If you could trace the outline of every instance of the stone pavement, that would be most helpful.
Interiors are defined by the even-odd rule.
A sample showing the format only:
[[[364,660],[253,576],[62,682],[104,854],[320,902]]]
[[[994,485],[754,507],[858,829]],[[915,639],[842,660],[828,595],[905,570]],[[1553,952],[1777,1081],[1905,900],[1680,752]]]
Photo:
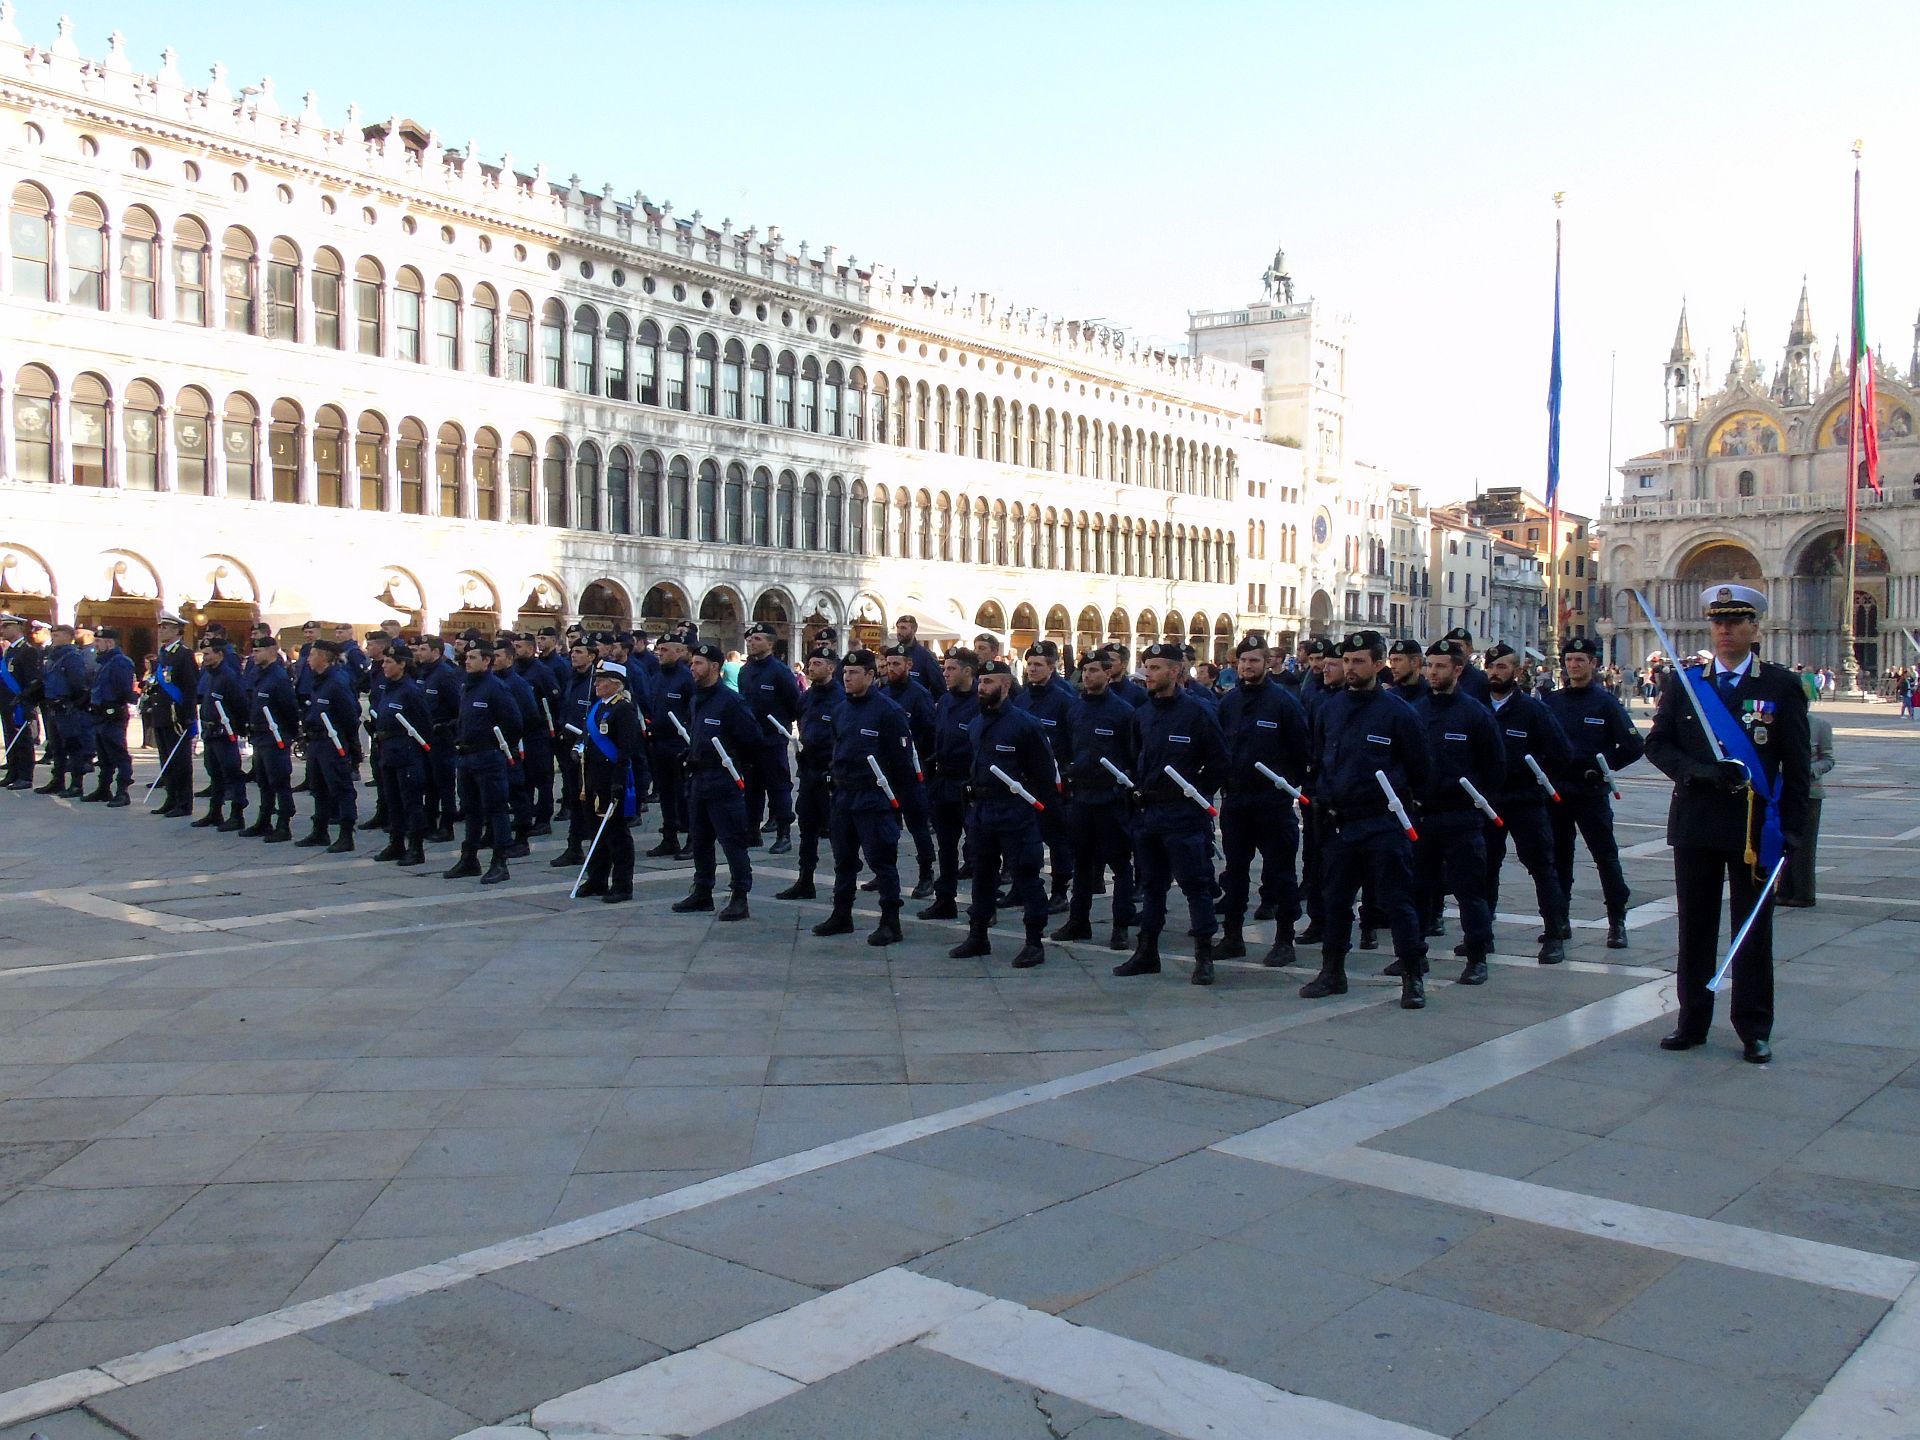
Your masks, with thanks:
[[[1746,1067],[1723,1022],[1705,1051],[1658,1052],[1671,1004],[1671,881],[1660,837],[1666,787],[1638,766],[1619,811],[1636,903],[1631,951],[1604,951],[1592,870],[1581,865],[1572,964],[1533,964],[1534,918],[1509,915],[1491,985],[1457,990],[1440,941],[1430,1008],[1403,1014],[1393,981],[1363,981],[1341,1002],[1299,1001],[1303,973],[1224,965],[1219,986],[1112,978],[1103,947],[1051,945],[1042,970],[1013,973],[1011,931],[988,962],[947,960],[957,927],[914,922],[890,952],[804,933],[825,907],[774,902],[771,859],[745,925],[670,915],[685,868],[654,868],[629,907],[570,904],[547,845],[495,890],[244,841],[96,807],[0,793],[0,1438],[535,1440],[582,1436],[849,1437],[1431,1436],[1900,1437],[1920,1431],[1920,727],[1833,706],[1841,758],[1826,804],[1818,909],[1780,912],[1777,1063]]]

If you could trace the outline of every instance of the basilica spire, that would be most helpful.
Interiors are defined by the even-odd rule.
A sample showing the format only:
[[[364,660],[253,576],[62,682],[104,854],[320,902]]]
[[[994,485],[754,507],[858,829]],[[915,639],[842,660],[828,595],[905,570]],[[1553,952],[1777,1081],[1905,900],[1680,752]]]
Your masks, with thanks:
[[[1803,283],[1797,308],[1787,342],[1788,348],[1815,345],[1816,339],[1811,319],[1809,297],[1806,279],[1803,274]]]
[[[1734,333],[1734,354],[1724,385],[1730,389],[1746,381],[1750,381],[1758,367],[1754,361],[1752,355],[1747,314],[1743,310],[1742,319]]]
[[[1847,374],[1843,359],[1843,349],[1840,338],[1836,335],[1828,381],[1829,386],[1846,384]],[[1920,323],[1916,323],[1916,346],[1920,348]],[[1917,349],[1916,360],[1920,363],[1920,349]]]
[[[1910,385],[1920,386],[1920,318],[1917,318],[1914,329],[1914,345],[1909,368],[1908,380]]]
[[[1684,363],[1692,360],[1694,355],[1691,343],[1688,322],[1686,301],[1683,297],[1678,323],[1670,355],[1670,363]]]

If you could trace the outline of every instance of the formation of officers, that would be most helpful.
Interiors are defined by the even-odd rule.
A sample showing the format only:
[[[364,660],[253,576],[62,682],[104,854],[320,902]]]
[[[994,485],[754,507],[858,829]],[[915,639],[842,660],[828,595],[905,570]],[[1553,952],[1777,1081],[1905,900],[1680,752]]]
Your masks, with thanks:
[[[1041,965],[1050,915],[1055,940],[1092,940],[1094,897],[1110,895],[1109,948],[1126,952],[1117,976],[1159,973],[1171,888],[1182,892],[1197,985],[1213,984],[1216,960],[1247,956],[1253,925],[1272,924],[1263,964],[1294,966],[1302,949],[1319,951],[1307,998],[1344,994],[1357,914],[1361,950],[1389,932],[1404,1008],[1424,1006],[1429,937],[1443,934],[1446,897],[1459,905],[1463,985],[1484,984],[1508,839],[1531,882],[1543,965],[1564,959],[1576,835],[1597,863],[1612,949],[1626,946],[1628,895],[1612,833],[1612,777],[1643,753],[1634,725],[1596,678],[1597,647],[1578,638],[1564,644],[1566,683],[1540,699],[1527,692],[1523,657],[1496,643],[1476,663],[1464,629],[1426,647],[1363,630],[1277,658],[1257,634],[1242,640],[1223,690],[1193,679],[1185,646],[1153,644],[1133,667],[1123,646],[1094,650],[1070,681],[1051,641],[1033,644],[1017,671],[990,636],[936,658],[904,617],[884,651],[838,649],[833,631],[815,637],[803,690],[762,624],[747,631],[747,660],[730,676],[723,652],[683,624],[647,647],[644,636],[559,634],[369,635],[309,623],[293,657],[263,625],[239,645],[215,625],[189,650],[181,617],[167,614],[142,708],[161,764],[158,814],[192,817],[194,735],[205,763],[207,808],[192,825],[337,854],[354,850],[356,830],[385,830],[377,860],[419,868],[429,843],[459,843],[446,878],[501,883],[535,838],[566,830],[553,866],[586,866],[577,893],[615,903],[632,898],[635,820],[657,799],[662,835],[648,855],[692,861],[692,888],[672,909],[746,918],[756,848],[795,855],[799,875],[777,898],[814,899],[823,839],[832,865],[831,910],[813,934],[849,934],[863,871],[881,913],[869,945],[898,943],[905,890],[924,919],[959,919],[961,881],[971,882],[958,958],[991,955],[990,931],[1001,906],[1019,908],[1025,933],[1014,967]],[[44,654],[9,616],[0,622],[9,786],[33,787],[27,710],[43,710],[54,774],[39,792],[126,806],[134,672],[109,630],[97,633],[91,663],[59,627]],[[372,761],[374,814],[359,817],[360,767]],[[909,892],[899,869],[903,829],[918,867]],[[298,792],[312,798],[306,832],[294,837]],[[719,858],[726,862],[726,898],[716,907]]]

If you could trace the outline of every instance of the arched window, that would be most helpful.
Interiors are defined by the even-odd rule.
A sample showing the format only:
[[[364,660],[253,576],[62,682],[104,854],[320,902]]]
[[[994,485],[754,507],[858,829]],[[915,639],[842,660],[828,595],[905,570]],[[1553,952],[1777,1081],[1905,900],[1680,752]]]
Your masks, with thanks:
[[[744,414],[744,348],[738,340],[728,340],[724,350],[721,375],[721,393],[722,415],[729,420],[741,420]]]
[[[944,562],[953,560],[952,537],[952,509],[950,497],[943,493],[938,496],[936,503],[937,521],[937,557]]]
[[[1037,406],[1028,406],[1028,412],[1026,465],[1030,468],[1041,468],[1042,460],[1040,451],[1041,429],[1041,421],[1040,412]]]
[[[729,465],[726,473],[724,514],[725,518],[724,538],[728,544],[743,544],[746,537],[746,472],[744,466],[736,463]]]
[[[910,402],[910,386],[906,378],[902,377],[897,380],[892,393],[890,420],[892,442],[903,448],[909,444],[908,413]]]
[[[321,249],[316,254],[311,275],[314,341],[321,348],[337,350],[342,346],[342,315],[343,273],[341,258],[331,249]]]
[[[749,499],[751,544],[762,547],[769,546],[772,538],[772,498],[773,482],[771,472],[764,467],[757,467],[753,473]]]
[[[532,335],[533,313],[530,299],[523,292],[515,292],[509,297],[503,349],[506,378],[523,383],[532,383]]]
[[[210,263],[208,230],[193,217],[182,217],[173,226],[175,295],[174,318],[182,323],[203,327],[209,324],[208,278]]]
[[[986,428],[988,416],[987,404],[984,397],[976,394],[973,400],[973,454],[976,459],[986,459]]]
[[[460,426],[447,421],[440,426],[437,433],[434,459],[438,512],[443,517],[470,518],[464,506],[463,466],[464,436]]]
[[[70,479],[74,485],[101,488],[108,484],[111,411],[111,394],[104,380],[92,374],[82,374],[74,383],[69,404],[70,445]]]
[[[385,491],[387,428],[383,418],[374,412],[363,412],[359,419],[354,443],[359,509],[379,512],[385,508]]]
[[[1005,433],[1005,408],[1002,400],[995,398],[992,403],[992,459],[997,462],[1004,461]]]
[[[473,469],[475,504],[474,517],[491,521],[501,519],[499,487],[499,437],[492,428],[483,428],[476,432],[473,455]]]
[[[718,361],[718,347],[713,335],[703,333],[699,336],[695,346],[693,384],[695,413],[710,416],[717,414],[716,368]]]
[[[663,534],[663,505],[661,491],[663,476],[661,457],[653,450],[642,451],[639,464],[640,533],[657,537]]]
[[[751,422],[757,424],[767,424],[769,417],[769,407],[771,360],[768,350],[762,346],[757,346],[752,350],[749,378],[749,405],[748,416]]]
[[[624,535],[632,533],[632,465],[630,452],[623,446],[616,446],[609,456],[607,478],[607,528],[610,533]]]
[[[380,356],[383,352],[383,317],[384,273],[378,261],[364,255],[356,262],[353,292],[356,344],[356,353],[368,356]]]
[[[268,436],[268,461],[271,473],[271,499],[278,503],[298,503],[300,496],[299,459],[302,447],[301,421],[302,413],[296,402],[284,398],[274,402]]]
[[[885,374],[875,374],[869,400],[870,418],[869,430],[875,443],[886,444],[890,433],[888,425],[888,410],[890,391],[890,384]]]
[[[934,393],[935,449],[941,453],[947,453],[949,448],[950,395],[946,387],[941,385]]]
[[[957,547],[957,559],[962,563],[970,563],[973,557],[974,547],[971,505],[967,496],[961,495],[955,503],[954,511],[958,542]]]
[[[668,333],[666,346],[663,402],[666,408],[683,411],[688,410],[688,394],[687,390],[690,337],[683,328],[675,326]]]
[[[513,436],[508,459],[509,520],[518,524],[531,524],[533,516],[533,493],[536,452],[533,440],[523,433]]]
[[[270,244],[267,271],[265,322],[265,336],[289,344],[298,342],[298,304],[301,256],[298,247],[287,237],[278,237]]]
[[[24,482],[50,483],[52,478],[56,407],[54,378],[50,372],[38,365],[26,365],[15,376],[13,399],[13,425],[15,477]]]
[[[399,423],[395,455],[399,494],[400,513],[415,515],[424,514],[424,487],[426,436],[425,428],[419,420],[407,416]]]
[[[826,434],[840,437],[843,433],[842,405],[844,392],[844,372],[839,361],[830,361],[825,370],[825,392],[823,406],[823,427]]]
[[[843,432],[848,439],[863,440],[867,433],[864,409],[865,405],[866,381],[864,371],[859,367],[855,367],[849,372],[843,409],[844,415]]]
[[[719,538],[718,518],[720,473],[717,463],[710,458],[700,462],[697,477],[696,538],[705,543],[717,543]]]
[[[462,300],[461,286],[453,276],[441,275],[435,282],[432,309],[434,346],[433,359],[438,367],[449,370],[461,370],[460,339]]]
[[[667,521],[669,538],[682,540],[689,539],[689,522],[691,470],[687,457],[675,455],[669,466],[667,490]]]
[[[820,368],[816,359],[808,355],[801,364],[799,392],[799,429],[811,433],[819,433],[819,409]]]
[[[845,541],[845,487],[841,476],[835,475],[829,478],[826,491],[824,549],[830,553],[842,553]]]
[[[65,223],[67,301],[84,309],[100,310],[105,308],[108,296],[106,285],[106,266],[108,242],[104,207],[93,196],[82,194],[74,197],[69,206]]]
[[[895,524],[898,544],[897,553],[903,559],[913,556],[912,542],[912,507],[908,491],[903,487],[896,494]]]
[[[542,523],[552,528],[565,528],[567,524],[567,484],[569,464],[569,447],[564,439],[553,437],[546,442],[543,457],[541,478],[542,490]]]
[[[791,549],[795,543],[795,495],[797,484],[795,475],[790,471],[782,471],[779,476],[775,516],[776,528],[775,543],[778,548]]]
[[[626,314],[615,311],[608,319],[602,357],[605,395],[611,400],[626,401],[630,398],[627,354],[630,330]]]
[[[850,554],[863,555],[867,553],[867,493],[864,481],[855,480],[850,487],[848,505],[848,549]],[[864,393],[860,388],[849,386],[853,394],[858,395]]]
[[[1053,410],[1047,410],[1045,417],[1045,425],[1042,454],[1042,468],[1052,472],[1055,468],[1056,443],[1058,434],[1058,418]]]
[[[575,463],[575,502],[574,527],[583,530],[598,530],[600,526],[600,453],[597,445],[589,441],[579,447]]]
[[[128,385],[122,417],[123,445],[126,489],[153,491],[159,488],[159,454],[160,394],[152,384],[144,380],[135,380]]]
[[[558,389],[565,387],[565,347],[566,311],[558,300],[549,300],[542,305],[540,328],[540,384]]]
[[[658,406],[659,402],[659,369],[660,333],[656,324],[650,320],[642,320],[639,326],[635,357],[636,381],[636,398],[640,404]]]
[[[929,388],[925,381],[920,381],[915,388],[913,426],[915,447],[922,450],[930,449],[929,416],[931,405]]]
[[[197,386],[187,386],[173,406],[173,488],[183,495],[211,495],[213,491],[213,462],[209,457],[207,434],[213,430],[213,404]]]
[[[791,352],[781,351],[777,359],[774,381],[774,406],[773,423],[780,428],[792,428],[795,423],[794,405],[795,391],[795,359]]]
[[[1737,482],[1737,493],[1739,497],[1744,498],[1753,496],[1758,492],[1754,472],[1750,470],[1744,470],[1738,473]]]
[[[14,187],[10,203],[9,228],[11,262],[10,291],[15,297],[43,301],[52,300],[52,208],[50,198],[38,186],[23,182]]]
[[[334,406],[322,406],[316,412],[313,441],[316,478],[316,498],[319,505],[330,508],[341,508],[345,502],[344,467],[347,443],[345,415]],[[176,411],[176,436],[181,424]]]
[[[481,375],[494,376],[498,374],[498,303],[496,293],[490,285],[480,284],[474,288],[470,321],[474,370]]]
[[[1008,461],[1016,465],[1022,465],[1026,463],[1023,441],[1024,417],[1024,407],[1017,402],[1008,405],[1009,439]]]
[[[932,509],[930,497],[923,490],[917,497],[914,509],[917,535],[917,557],[923,559],[932,559]]]
[[[804,478],[801,502],[801,518],[800,541],[802,548],[808,552],[817,552],[821,547],[821,529],[823,489],[821,477],[816,473],[809,472]]]
[[[234,393],[227,400],[223,416],[222,443],[226,483],[225,493],[230,499],[253,499],[256,494],[258,431],[257,426],[258,410],[254,402],[244,394]]]
[[[872,554],[883,557],[892,554],[891,506],[887,486],[876,486],[872,502],[871,518]]]
[[[570,344],[571,362],[571,381],[568,388],[578,394],[592,396],[599,394],[598,375],[598,346],[599,334],[598,313],[590,306],[582,305],[575,308]]]
[[[223,234],[220,271],[223,302],[223,326],[228,332],[250,335],[257,333],[256,313],[257,297],[256,252],[252,236],[241,227],[229,227]]]
[[[123,310],[133,316],[152,319],[158,318],[159,229],[154,215],[144,207],[134,205],[126,213],[122,222],[120,265],[121,284],[120,303]]]

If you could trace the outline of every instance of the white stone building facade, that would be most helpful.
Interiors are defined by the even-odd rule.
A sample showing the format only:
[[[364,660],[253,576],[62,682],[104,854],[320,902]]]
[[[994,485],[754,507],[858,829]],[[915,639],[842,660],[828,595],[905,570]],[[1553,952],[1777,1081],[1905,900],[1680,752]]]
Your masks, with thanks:
[[[0,188],[10,207],[0,262],[0,606],[141,626],[160,604],[289,624],[310,615],[367,625],[394,615],[426,627],[695,616],[725,645],[753,618],[774,622],[788,642],[825,623],[873,636],[912,613],[931,638],[993,631],[1018,646],[1041,634],[1074,645],[1177,637],[1219,655],[1245,620],[1243,557],[1294,483],[1260,440],[1258,378],[1236,366],[1147,351],[1106,330],[902,281],[884,266],[648,202],[482,160],[407,121],[327,123],[313,103],[282,109],[269,82],[234,94],[219,66],[204,87],[186,84],[169,52],[157,74],[137,73],[116,36],[101,59],[84,58],[64,25],[50,47],[29,46],[0,19]]]

